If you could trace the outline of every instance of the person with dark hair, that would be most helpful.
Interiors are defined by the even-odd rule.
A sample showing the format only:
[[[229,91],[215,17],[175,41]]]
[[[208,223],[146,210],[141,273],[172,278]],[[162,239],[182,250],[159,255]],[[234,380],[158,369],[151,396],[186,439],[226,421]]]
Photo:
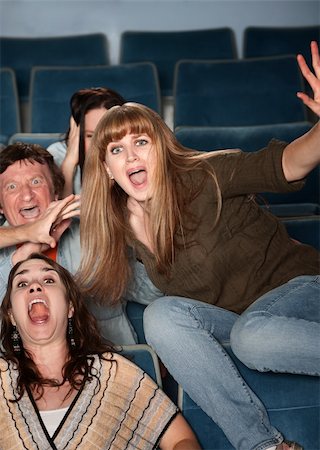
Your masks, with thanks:
[[[13,265],[33,252],[44,252],[74,274],[78,269],[81,257],[79,223],[79,198],[73,194],[62,200],[57,201],[63,190],[64,180],[60,169],[54,162],[53,157],[47,150],[36,144],[15,143],[6,147],[0,154],[0,210],[4,215],[6,219],[4,226],[0,227],[0,302],[5,290],[9,272]],[[106,339],[111,340],[116,344],[134,344],[138,340],[135,331],[126,314],[126,301],[131,300],[147,303],[158,297],[158,291],[148,278],[144,276],[143,265],[137,261],[132,261],[132,268],[135,274],[135,279],[122,302],[112,307],[100,306],[95,302],[93,297],[88,298],[88,307],[98,320],[101,332]],[[110,270],[108,264],[104,270]]]
[[[88,312],[78,287],[70,273],[57,263],[41,254],[31,254],[28,258],[16,264],[10,272],[7,290],[1,306],[1,343],[3,351],[0,361],[0,412],[1,420],[0,449],[12,448],[19,449],[31,448],[48,449],[118,449],[151,450],[157,445],[163,450],[196,450],[200,447],[192,431],[177,408],[150,377],[134,364],[120,355],[102,341],[93,316]]]
[[[82,193],[81,232],[82,257],[78,280],[86,292],[98,297],[108,290],[112,303],[117,304],[132,275],[128,253],[142,261],[151,280],[164,295],[146,307],[143,320],[146,340],[154,349],[170,373],[197,404],[219,425],[236,450],[302,450],[299,444],[285,442],[281,433],[270,422],[265,406],[245,382],[222,343],[230,339],[232,351],[243,363],[254,370],[305,374],[317,377],[320,373],[320,358],[318,341],[320,329],[319,304],[320,293],[319,252],[314,248],[291,239],[281,221],[256,203],[255,194],[261,192],[293,192],[301,188],[309,172],[320,163],[320,121],[310,131],[290,143],[273,140],[264,148],[255,152],[232,150],[201,152],[186,148],[179,143],[174,134],[156,112],[141,104],[128,103],[110,108],[97,126],[86,163]],[[301,92],[296,95],[320,117],[320,58],[317,43],[311,42],[313,74],[302,55],[297,55],[301,71],[313,89],[314,99]],[[103,270],[108,263],[109,271]]]
[[[32,229],[32,225],[36,224],[39,231],[38,242],[34,242],[35,238],[26,233],[22,241],[15,237],[1,245],[0,254],[0,297],[2,297],[5,290],[9,272],[14,264],[34,252],[44,252],[59,262],[71,272],[75,273],[78,268],[80,259],[79,220],[75,218],[80,214],[80,203],[79,198],[72,195],[65,200],[58,201],[64,186],[64,179],[60,169],[54,162],[52,155],[44,148],[36,144],[27,144],[18,142],[8,146],[0,152],[0,210],[7,221],[0,229],[6,231],[8,225],[8,233],[15,229],[20,238],[24,231]],[[69,207],[71,214],[68,218],[58,221],[55,213],[65,202]],[[39,241],[43,235],[43,242]]]
[[[79,194],[81,190],[81,183],[83,175],[83,170],[86,152],[88,151],[94,131],[99,121],[105,112],[110,108],[116,105],[122,105],[125,101],[121,95],[111,89],[102,87],[81,89],[73,94],[70,100],[71,115],[69,128],[66,133],[64,140],[52,144],[48,147],[48,151],[53,155],[56,163],[61,167],[65,180],[65,187],[63,193],[63,197],[73,193]]]

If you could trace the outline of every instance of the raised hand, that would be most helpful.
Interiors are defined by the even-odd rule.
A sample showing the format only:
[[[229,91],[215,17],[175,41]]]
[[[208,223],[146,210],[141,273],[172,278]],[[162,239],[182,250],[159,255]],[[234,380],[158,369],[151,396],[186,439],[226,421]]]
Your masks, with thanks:
[[[320,116],[320,59],[319,50],[317,42],[313,41],[312,40],[311,45],[312,65],[314,70],[314,74],[306,63],[305,59],[302,54],[297,55],[297,61],[299,65],[301,72],[311,87],[314,95],[313,99],[305,93],[301,92],[297,93],[298,98],[318,116]]]
[[[70,224],[71,218],[80,215],[80,196],[75,196],[73,194],[62,200],[51,202],[49,206],[41,218],[36,221],[24,226],[26,229],[26,241],[34,243],[46,244],[53,248],[63,233]]]
[[[71,115],[70,122],[70,128],[68,140],[67,149],[66,159],[68,159],[74,164],[72,165],[77,165],[79,160],[79,146],[80,132],[80,128],[76,123],[73,117]]]
[[[64,197],[65,197],[73,193],[73,183],[74,177],[77,167],[79,160],[79,149],[80,131],[79,127],[71,115],[70,122],[70,128],[68,140],[67,147],[66,155],[62,163],[61,167],[65,180],[65,184],[63,193]]]

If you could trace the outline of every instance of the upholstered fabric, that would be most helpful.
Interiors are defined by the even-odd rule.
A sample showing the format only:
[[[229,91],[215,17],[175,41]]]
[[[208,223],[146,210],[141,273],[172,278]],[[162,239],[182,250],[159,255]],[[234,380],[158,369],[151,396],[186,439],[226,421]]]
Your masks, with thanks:
[[[64,134],[58,133],[16,133],[11,135],[8,143],[11,144],[18,142],[32,143],[40,145],[46,148],[50,145],[58,141],[63,141],[64,137]]]
[[[292,219],[284,219],[283,222],[290,236],[295,239],[299,241],[312,246],[320,251],[320,216],[303,217]]]
[[[28,38],[22,37],[0,37],[0,43],[1,65],[10,67],[15,71],[17,78],[19,96],[22,101],[28,101],[29,89],[30,73],[32,66],[57,66],[104,65],[109,64],[109,58],[106,34],[100,33],[88,34],[69,36]]]
[[[21,131],[20,116],[18,94],[17,90],[16,77],[14,71],[10,68],[4,67],[0,69],[0,112],[1,110],[0,119],[0,132],[1,138],[0,142],[6,144],[10,136],[14,133]]]
[[[311,25],[309,26],[300,26],[294,27],[282,26],[272,27],[254,26],[248,27],[244,30],[243,49],[243,56],[244,58],[290,54],[296,55],[300,53],[304,55],[308,62],[309,66],[311,66],[310,44],[312,40],[320,42],[320,25]]]
[[[132,101],[142,103],[159,112],[160,112],[160,95],[158,78],[155,66],[150,63],[138,63],[136,64],[128,64],[108,66],[82,67],[70,67],[66,68],[58,67],[44,68],[38,67],[32,68],[30,97],[31,115],[30,131],[40,133],[54,133],[65,132],[69,119],[70,112],[69,103],[72,94],[83,87],[92,87],[105,86],[118,92],[128,101]]]
[[[168,96],[172,95],[173,83],[173,75],[175,63],[179,60],[188,58],[203,59],[232,59],[237,57],[234,31],[227,27],[222,28],[198,30],[178,31],[126,31],[121,35],[120,52],[120,63],[128,63],[146,61],[150,61],[155,64],[159,73],[161,92],[163,96]]]
[[[295,57],[289,55],[272,57],[222,61],[204,61],[187,60],[178,62],[175,69],[174,92],[174,126],[243,126],[305,121],[307,117],[306,109],[302,102],[295,96],[295,92],[303,90],[302,76],[299,71]]]
[[[255,151],[267,145],[269,141],[273,138],[286,142],[290,142],[308,131],[312,127],[312,123],[305,121],[300,122],[245,126],[180,126],[175,129],[175,134],[180,143],[187,147],[203,151],[209,151],[222,149],[239,148],[244,151]]]

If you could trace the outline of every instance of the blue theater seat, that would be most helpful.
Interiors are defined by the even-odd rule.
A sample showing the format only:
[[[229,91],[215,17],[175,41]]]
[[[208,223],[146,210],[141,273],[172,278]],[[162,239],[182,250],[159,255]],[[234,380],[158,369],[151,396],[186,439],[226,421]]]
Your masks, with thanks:
[[[243,57],[246,58],[282,55],[290,54],[295,55],[299,53],[304,55],[310,67],[311,67],[311,62],[310,45],[311,41],[320,41],[320,25],[307,25],[294,27],[282,26],[252,26],[248,27],[244,30],[243,43]]]
[[[181,126],[241,126],[264,125],[293,122],[302,122],[307,120],[307,110],[301,101],[296,97],[295,93],[303,90],[303,82],[295,57],[291,55],[281,56],[222,61],[196,60],[187,60],[178,62],[175,67],[174,84],[174,128]]]
[[[59,133],[14,133],[10,138],[8,144],[12,144],[18,142],[30,143],[35,144],[41,145],[42,147],[46,148],[53,143],[64,139],[63,134]]]
[[[138,344],[134,345],[128,345],[119,347],[118,349],[123,356],[125,356],[141,368],[162,388],[162,381],[161,377],[160,370],[159,360],[156,354],[151,347],[145,344]]]
[[[16,73],[19,97],[21,102],[27,102],[29,97],[29,88],[31,69],[35,66],[76,66],[105,65],[109,64],[108,44],[106,36],[102,33],[93,33],[89,34],[85,34],[50,37],[34,37],[30,38],[20,37],[0,37],[0,43],[1,65],[11,67]]]
[[[10,68],[4,67],[0,69],[0,144],[6,145],[8,143],[9,137],[13,134],[21,131],[21,126],[19,104],[15,72]]]
[[[104,66],[76,67],[33,67],[31,75],[30,108],[30,120],[29,131],[35,133],[64,133],[69,122],[70,109],[69,102],[72,94],[82,88],[104,86],[119,92],[127,101],[142,103],[159,112],[161,108],[159,83],[156,69],[154,65],[146,62],[142,63]]]
[[[120,51],[120,63],[130,63],[135,62],[150,61],[154,63],[158,71],[162,96],[172,96],[174,67],[177,61],[188,58],[197,59],[232,59],[237,57],[237,53],[234,32],[231,28],[225,27],[223,28],[196,30],[166,31],[127,31],[121,34]]]

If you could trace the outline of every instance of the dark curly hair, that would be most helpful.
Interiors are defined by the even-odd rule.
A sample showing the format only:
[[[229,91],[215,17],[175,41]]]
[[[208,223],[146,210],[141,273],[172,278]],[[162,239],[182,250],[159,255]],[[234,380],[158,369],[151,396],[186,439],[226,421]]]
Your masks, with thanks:
[[[95,375],[92,369],[94,359],[92,355],[97,355],[105,359],[103,354],[107,352],[115,353],[111,343],[106,343],[102,338],[98,330],[96,321],[94,317],[88,310],[82,295],[72,276],[67,270],[51,259],[42,254],[37,253],[33,253],[24,260],[17,263],[11,270],[8,280],[7,290],[0,308],[0,316],[2,321],[0,338],[3,351],[2,357],[8,361],[12,361],[15,365],[19,373],[17,384],[18,401],[22,396],[26,388],[32,387],[35,392],[42,398],[44,386],[61,386],[67,379],[70,384],[71,388],[78,390],[84,385],[86,381],[90,381]],[[51,266],[58,274],[60,279],[65,287],[68,297],[66,300],[72,304],[74,310],[73,319],[74,336],[75,346],[68,339],[66,329],[66,336],[69,352],[69,358],[66,362],[63,368],[63,378],[62,383],[52,379],[44,379],[41,375],[29,352],[23,348],[23,345],[21,341],[21,350],[18,354],[14,351],[13,344],[11,337],[14,329],[10,319],[12,285],[14,276],[22,263],[34,259],[41,259]]]

